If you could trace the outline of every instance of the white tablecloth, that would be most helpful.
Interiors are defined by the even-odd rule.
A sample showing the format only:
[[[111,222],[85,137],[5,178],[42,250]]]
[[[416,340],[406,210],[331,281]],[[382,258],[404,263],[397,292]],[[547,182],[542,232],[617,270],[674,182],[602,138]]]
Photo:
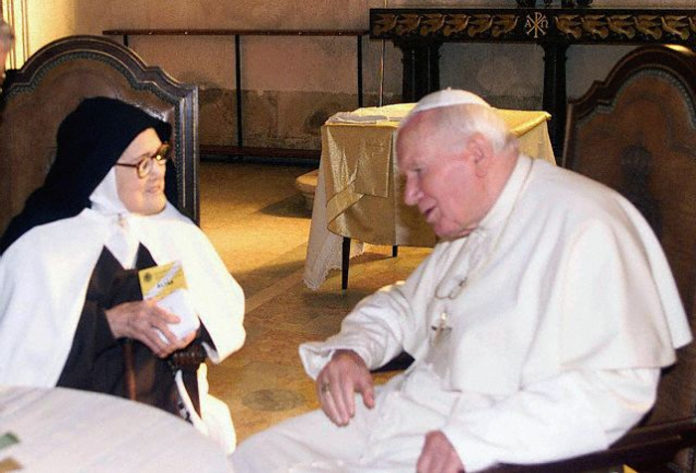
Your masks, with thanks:
[[[0,465],[19,464],[25,472],[78,472],[103,473],[120,472],[157,473],[232,472],[223,451],[211,440],[205,437],[183,420],[160,409],[112,396],[62,388],[0,387],[0,435],[10,432],[19,438],[19,443],[0,449]]]

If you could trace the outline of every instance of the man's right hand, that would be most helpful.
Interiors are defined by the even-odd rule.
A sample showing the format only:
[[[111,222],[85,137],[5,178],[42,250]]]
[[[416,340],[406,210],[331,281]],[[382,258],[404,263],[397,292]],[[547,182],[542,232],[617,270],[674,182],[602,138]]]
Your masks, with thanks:
[[[371,408],[375,406],[373,382],[372,377],[364,361],[358,354],[351,350],[337,350],[330,361],[319,374],[316,381],[316,390],[322,409],[332,422],[339,426],[346,426],[355,413],[355,392],[360,393],[366,407]]]

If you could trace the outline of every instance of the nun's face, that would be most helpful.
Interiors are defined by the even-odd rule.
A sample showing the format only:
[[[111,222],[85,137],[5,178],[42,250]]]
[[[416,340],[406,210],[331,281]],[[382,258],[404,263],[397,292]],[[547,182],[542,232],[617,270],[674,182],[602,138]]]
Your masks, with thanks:
[[[164,193],[165,183],[164,179],[166,167],[163,160],[161,165],[159,162],[151,162],[150,171],[145,177],[139,177],[136,167],[115,166],[117,189],[119,198],[130,212],[145,215],[152,215],[160,212],[165,208],[166,198]],[[154,156],[162,144],[157,134],[153,128],[148,128],[139,134],[129,145],[118,160],[118,164],[136,165],[144,159]]]

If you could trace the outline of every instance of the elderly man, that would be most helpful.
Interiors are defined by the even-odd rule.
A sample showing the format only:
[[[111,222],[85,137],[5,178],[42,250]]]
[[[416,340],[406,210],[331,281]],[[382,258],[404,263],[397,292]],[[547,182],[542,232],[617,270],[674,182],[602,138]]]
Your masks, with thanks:
[[[674,348],[688,343],[691,337],[675,285],[660,246],[642,217],[625,199],[608,188],[566,170],[518,154],[517,145],[494,110],[479,97],[464,91],[445,90],[426,96],[400,126],[397,142],[398,167],[406,179],[405,202],[416,205],[441,239],[433,251],[405,282],[384,289],[362,301],[344,321],[340,333],[321,343],[306,343],[299,348],[306,370],[316,381],[322,410],[290,420],[246,440],[232,458],[237,473],[310,472],[394,472],[449,473],[481,470],[500,462],[529,463],[558,459],[605,448],[632,426],[653,406],[660,368],[675,362]],[[375,390],[369,370],[384,364],[403,349],[415,357],[412,367]]]

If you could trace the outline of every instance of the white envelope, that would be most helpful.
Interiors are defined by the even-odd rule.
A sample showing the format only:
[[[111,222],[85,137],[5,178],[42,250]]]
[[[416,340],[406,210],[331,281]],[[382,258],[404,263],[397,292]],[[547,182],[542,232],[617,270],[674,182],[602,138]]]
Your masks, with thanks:
[[[157,302],[158,306],[172,313],[180,318],[180,322],[175,324],[168,324],[169,329],[177,338],[182,339],[194,331],[198,329],[200,325],[200,321],[194,309],[190,295],[186,289],[177,289]],[[160,332],[159,334],[163,341],[167,341],[165,336]]]

